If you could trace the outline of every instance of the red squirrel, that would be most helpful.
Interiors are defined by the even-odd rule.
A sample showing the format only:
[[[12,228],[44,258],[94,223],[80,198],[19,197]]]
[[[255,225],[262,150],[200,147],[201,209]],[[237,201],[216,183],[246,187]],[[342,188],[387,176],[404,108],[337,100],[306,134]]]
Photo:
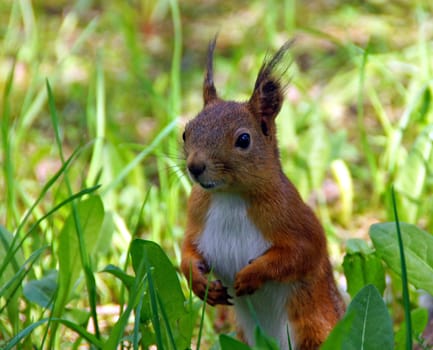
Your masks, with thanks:
[[[182,249],[181,270],[189,281],[195,294],[210,305],[225,304],[234,306],[238,327],[239,338],[250,345],[254,345],[254,330],[257,323],[266,334],[276,339],[282,349],[289,349],[288,336],[293,350],[318,349],[345,310],[345,306],[336,286],[327,251],[324,230],[310,207],[305,204],[294,186],[283,173],[277,145],[275,119],[281,108],[283,101],[284,85],[281,79],[288,65],[284,60],[291,43],[287,42],[269,59],[265,60],[258,74],[252,95],[247,102],[225,101],[218,96],[213,80],[213,56],[216,38],[209,44],[206,70],[203,88],[204,107],[198,115],[186,124],[183,136],[187,171],[194,183],[188,203],[186,231]],[[217,280],[209,281],[208,275],[212,271]],[[247,301],[251,302],[253,313]]]

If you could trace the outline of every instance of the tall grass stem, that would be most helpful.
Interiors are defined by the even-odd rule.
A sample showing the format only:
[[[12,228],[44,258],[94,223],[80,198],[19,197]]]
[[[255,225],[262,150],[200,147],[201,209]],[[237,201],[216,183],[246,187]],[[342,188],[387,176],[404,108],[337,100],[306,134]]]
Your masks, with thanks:
[[[412,329],[410,307],[410,302],[408,286],[407,272],[405,256],[404,251],[404,247],[400,225],[398,215],[395,193],[394,188],[391,189],[392,203],[396,226],[397,235],[398,239],[400,255],[401,266],[402,286],[404,307],[406,323],[406,350],[411,350],[413,346],[412,345]]]
[[[80,258],[84,272],[88,295],[88,299],[96,337],[100,339],[100,333],[96,308],[97,299],[96,290],[96,284],[86,247],[83,235],[82,225],[78,214],[78,210],[74,199],[71,203],[75,227],[76,228],[77,238],[79,245]],[[60,133],[59,120],[55,106],[54,97],[52,93],[51,87],[47,79],[46,84],[48,96],[48,102],[52,123],[54,128],[56,141],[60,158],[63,165],[65,162],[63,148]],[[68,191],[70,196],[72,195],[72,189],[67,170],[64,175]]]

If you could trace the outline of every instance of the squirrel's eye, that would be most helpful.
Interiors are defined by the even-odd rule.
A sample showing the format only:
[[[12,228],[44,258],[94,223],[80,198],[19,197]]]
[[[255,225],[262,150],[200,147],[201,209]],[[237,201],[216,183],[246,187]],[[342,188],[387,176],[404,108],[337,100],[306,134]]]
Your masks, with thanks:
[[[185,140],[185,130],[182,135],[182,138],[184,142]]]
[[[236,141],[235,146],[240,148],[245,149],[249,147],[250,143],[250,135],[247,133],[242,133],[238,138]]]

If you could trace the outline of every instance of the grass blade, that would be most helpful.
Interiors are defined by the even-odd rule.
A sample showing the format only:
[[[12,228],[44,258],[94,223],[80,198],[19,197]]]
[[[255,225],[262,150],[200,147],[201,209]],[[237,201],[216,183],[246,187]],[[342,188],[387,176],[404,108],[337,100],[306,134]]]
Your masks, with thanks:
[[[165,310],[164,304],[158,294],[157,295],[157,296],[159,307],[161,311],[162,316],[167,330],[168,336],[172,346],[173,346],[173,349],[177,350],[176,344],[174,338],[166,311]]]
[[[405,257],[404,252],[404,247],[401,233],[396,201],[394,188],[391,189],[392,202],[396,226],[399,245],[401,266],[402,287],[403,293],[403,298],[405,315],[406,323],[406,350],[412,350],[412,329],[410,309],[410,303],[408,287],[407,273]]]
[[[77,207],[74,200],[71,203],[79,246],[80,257],[85,276],[86,284],[88,292],[88,299],[94,327],[95,331],[96,337],[100,339],[100,333],[96,308],[97,301],[96,288],[96,284],[89,258],[85,244],[83,234],[82,226],[80,222]],[[54,97],[49,83],[47,79],[46,84],[48,96],[48,102],[52,123],[54,128],[56,141],[60,158],[63,164],[65,162],[60,134],[59,120],[55,106]],[[72,191],[67,172],[65,174],[65,181],[70,195],[72,195]]]
[[[414,222],[418,219],[420,210],[422,206],[422,194],[424,190],[428,185],[429,177],[428,168],[429,160],[433,152],[433,123],[424,128],[414,141],[404,162],[401,166],[394,182],[395,189],[399,195],[397,202],[397,208],[400,213],[401,220],[404,222]]]
[[[365,81],[366,69],[368,61],[370,50],[370,42],[365,49],[363,53],[361,64],[359,70],[359,82],[357,102],[357,124],[360,131],[361,141],[363,152],[365,153],[366,159],[370,169],[371,177],[376,184],[380,179],[377,178],[377,166],[375,161],[375,157],[371,147],[369,143],[367,131],[365,127],[364,112],[364,97]],[[380,186],[375,185],[374,189],[380,188]]]
[[[104,194],[118,186],[132,170],[139,165],[141,161],[147,157],[150,153],[154,151],[161,142],[168,137],[173,130],[177,127],[177,119],[175,119],[166,126],[155,138],[149,146],[148,146],[135,157],[130,163],[126,165],[117,177],[109,184],[103,189],[102,194]]]
[[[135,311],[136,316],[134,322],[133,336],[132,341],[132,347],[134,350],[138,350],[139,349],[139,345],[140,325],[140,318],[143,302],[143,298],[140,298],[140,299]]]
[[[79,335],[86,340],[92,345],[100,349],[103,345],[102,341],[87,331],[82,327],[66,319],[62,319],[52,318],[51,321],[53,321],[61,323],[77,333]]]
[[[21,286],[24,279],[31,269],[34,264],[39,258],[43,252],[48,248],[46,247],[42,247],[37,250],[31,254],[29,258],[27,259],[14,276],[14,277],[4,284],[0,289],[0,297],[7,296],[6,302],[2,308],[0,308],[0,314],[8,304],[8,300],[13,297],[15,293]],[[9,291],[7,290],[12,289]]]
[[[105,350],[117,349],[128,322],[128,320],[134,308],[136,307],[136,317],[134,327],[133,343],[139,342],[137,337],[140,321],[140,313],[139,311],[142,305],[146,286],[147,288],[147,280],[144,271],[144,260],[137,269],[135,278],[132,286],[130,290],[128,302],[126,309],[122,313],[112,330],[108,339],[102,348]]]
[[[9,130],[10,130],[10,98],[15,69],[15,61],[7,79],[3,96],[3,104],[1,128],[3,154],[3,170],[6,187],[6,206],[5,225],[7,228],[9,218],[11,217],[18,221],[18,215],[15,206],[15,189],[14,172],[12,160],[12,147]],[[9,212],[12,215],[8,215]]]
[[[11,339],[6,345],[4,349],[4,350],[8,350],[15,349],[15,348],[20,342],[21,341],[29,336],[34,329],[47,322],[48,322],[49,318],[45,318],[40,320],[33,323],[27,327],[22,330]]]
[[[146,256],[145,255],[144,259],[146,266],[147,277],[149,289],[150,302],[152,313],[152,322],[154,327],[156,338],[157,348],[162,350],[164,349],[163,345],[162,338],[161,326],[159,320],[158,312],[157,293],[154,284],[150,265]]]
[[[90,333],[83,328],[79,326],[68,320],[59,318],[45,318],[31,324],[31,325],[25,328],[21,331],[8,342],[4,350],[10,350],[15,348],[19,343],[21,341],[30,335],[33,330],[45,323],[52,322],[50,321],[58,322],[63,324],[78,334],[83,338],[88,341],[93,345],[98,348],[102,348],[103,344],[100,340]]]
[[[196,346],[197,350],[200,350],[201,339],[202,335],[202,328],[203,330],[205,312],[207,304],[207,299],[209,287],[211,282],[210,279],[213,271],[212,268],[208,276],[208,282],[206,286],[202,309],[201,315],[199,332]],[[190,285],[190,291],[192,291],[192,285]],[[190,281],[192,281],[192,279],[191,275],[190,276]],[[190,269],[190,274],[191,274],[191,268]]]
[[[102,67],[99,62],[97,66],[96,81],[96,137],[89,167],[88,176],[88,184],[94,184],[100,170],[103,150],[104,145],[105,131],[106,118],[105,107],[105,84],[104,73]]]
[[[18,237],[17,235],[14,236],[11,243],[8,247],[7,254],[4,260],[3,264],[0,269],[0,276],[4,272],[9,262],[12,258],[22,246],[24,242],[30,235],[39,225],[39,224],[45,220],[61,208],[72,201],[97,190],[101,186],[95,186],[90,188],[82,190],[78,193],[74,194],[57,205],[36,221],[26,233],[23,237],[18,244],[15,245],[16,241]],[[15,259],[11,262],[16,265]]]
[[[170,7],[172,16],[174,43],[172,60],[171,73],[171,97],[172,117],[172,121],[178,116],[180,111],[181,95],[180,80],[181,62],[182,34],[182,28],[179,8],[177,0],[169,0]]]
[[[2,275],[7,265],[11,258],[22,245],[27,235],[25,235],[17,246],[15,246],[16,242],[19,238],[21,231],[31,214],[36,207],[42,200],[48,191],[55,182],[64,172],[75,155],[75,151],[71,156],[62,166],[55,174],[46,184],[43,188],[40,194],[34,203],[26,213],[20,223],[10,244],[9,249],[5,258],[3,262],[0,266],[0,275]],[[39,223],[43,220],[41,219],[37,222]],[[48,216],[50,215],[46,215],[45,218]],[[32,226],[35,227],[36,224]]]

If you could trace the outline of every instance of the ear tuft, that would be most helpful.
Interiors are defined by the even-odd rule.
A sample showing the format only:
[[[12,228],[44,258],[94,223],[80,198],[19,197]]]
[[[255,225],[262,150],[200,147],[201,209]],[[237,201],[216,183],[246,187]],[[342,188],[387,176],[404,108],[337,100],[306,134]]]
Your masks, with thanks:
[[[271,94],[278,90],[280,88],[278,82],[272,80],[265,83],[262,89],[262,92],[265,94]]]
[[[291,63],[284,60],[289,48],[293,44],[293,40],[288,41],[278,50],[276,54],[269,59],[265,59],[259,72],[256,80],[253,93],[248,103],[253,113],[261,119],[261,125],[262,129],[265,134],[270,129],[274,119],[277,115],[281,108],[283,100],[283,95],[284,89],[287,84],[282,82],[284,76]]]
[[[204,82],[203,87],[203,98],[205,106],[218,98],[217,95],[216,89],[214,85],[213,76],[213,57],[216,44],[217,36],[215,36],[213,40],[209,43],[207,57],[206,70]]]

